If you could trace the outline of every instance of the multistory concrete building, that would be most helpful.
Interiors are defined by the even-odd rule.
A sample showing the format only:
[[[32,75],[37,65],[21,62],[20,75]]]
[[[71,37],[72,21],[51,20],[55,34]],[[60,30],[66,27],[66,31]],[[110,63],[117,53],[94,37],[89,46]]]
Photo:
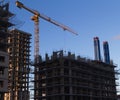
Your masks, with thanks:
[[[0,100],[4,100],[4,95],[7,91],[8,93],[8,67],[9,57],[8,53],[4,52],[5,51],[0,51]],[[1,42],[0,44],[1,46]]]
[[[83,58],[79,56],[76,57],[75,55],[68,52],[68,54],[64,54],[63,51],[58,51],[60,52],[53,52],[53,54],[50,58],[47,53],[46,55],[46,59],[35,65],[36,69],[35,74],[36,77],[34,81],[35,82],[34,91],[34,100],[117,100],[116,90],[115,75],[115,71],[114,69],[116,66],[104,63],[99,61]]]
[[[0,2],[0,100],[29,100],[29,75],[30,67],[29,69],[30,53],[30,42],[31,34],[28,33],[20,30],[14,29],[10,31],[9,31],[11,26],[13,26],[13,24],[8,20],[15,14],[12,14],[9,10],[9,3]]]
[[[31,34],[28,33],[17,29],[14,29],[10,31],[10,35],[8,39],[8,44],[9,42],[10,46],[8,50],[9,56],[9,84],[8,82],[9,88],[8,86],[9,90],[8,93],[6,95],[6,100],[29,100],[29,77],[30,67],[29,69],[30,61],[30,44]]]
[[[14,15],[10,12],[9,11],[9,4],[7,3],[0,3],[0,100],[4,100],[5,93],[8,92],[8,72],[9,60],[9,56],[7,52],[7,49],[9,46],[7,42],[7,37],[8,39],[9,34],[7,30],[9,29],[7,28],[10,28],[13,24],[9,22],[9,18]]]

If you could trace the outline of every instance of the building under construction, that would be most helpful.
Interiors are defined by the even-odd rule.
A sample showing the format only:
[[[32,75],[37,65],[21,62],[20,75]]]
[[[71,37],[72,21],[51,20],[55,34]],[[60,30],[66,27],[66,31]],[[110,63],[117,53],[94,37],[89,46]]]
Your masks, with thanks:
[[[35,72],[35,77],[34,84],[35,82],[34,91],[34,100],[117,100],[116,90],[116,86],[115,79],[116,81],[115,75],[116,73],[114,69],[116,66],[112,64],[108,64],[100,61],[92,60],[80,57],[81,56],[77,56],[77,57],[69,52],[65,55],[62,50],[58,52],[53,52],[53,54],[50,58],[47,53],[45,59],[45,60],[36,65],[35,66],[37,70]]]
[[[13,24],[9,22],[9,18],[14,15],[10,12],[9,11],[9,4],[7,3],[4,4],[0,2],[0,100],[4,100],[5,93],[8,92],[8,72],[9,60],[9,56],[7,52],[7,50],[9,46],[7,40],[7,39],[9,35],[8,31],[7,31]]]
[[[69,52],[66,56],[63,52],[64,51],[53,52],[53,55],[50,57],[46,54],[45,60],[40,59],[40,62],[34,65],[35,68],[34,73],[35,78],[34,79],[34,100],[117,100],[116,92],[115,74],[116,74],[115,70],[114,70],[116,66],[112,64],[104,62],[102,62],[100,56],[101,58],[99,51],[96,51],[100,49],[96,49],[95,48],[98,58],[95,59],[97,60],[92,60],[84,58],[77,56],[77,57]],[[28,33],[17,29],[12,30],[8,32],[8,28],[12,26],[13,24],[9,22],[9,18],[14,15],[13,14],[9,12],[9,5],[8,3],[6,4],[1,4],[0,7],[0,100],[29,100],[29,77],[30,65],[29,67],[30,61],[30,42],[31,34]],[[98,43],[96,39],[96,45],[95,43],[96,48],[98,47],[99,41]],[[62,26],[60,26],[64,29],[67,29]],[[49,18],[47,20],[52,21]]]
[[[10,37],[8,39],[8,43],[10,43],[10,48],[9,46],[8,52],[10,57],[9,58],[9,81],[8,85],[9,85],[8,89],[9,89],[8,93],[6,95],[6,100],[29,100],[29,74],[30,70],[29,66],[30,56],[30,42],[31,34],[25,32],[17,29],[14,29],[10,31]]]
[[[10,19],[14,14],[12,14],[9,10],[9,3],[5,3],[1,1],[0,4],[0,100],[29,100],[29,74],[30,68],[29,70],[30,52],[30,42],[31,34],[30,34],[26,32],[22,31],[16,29],[9,31],[11,26],[13,26],[13,24],[9,21]]]

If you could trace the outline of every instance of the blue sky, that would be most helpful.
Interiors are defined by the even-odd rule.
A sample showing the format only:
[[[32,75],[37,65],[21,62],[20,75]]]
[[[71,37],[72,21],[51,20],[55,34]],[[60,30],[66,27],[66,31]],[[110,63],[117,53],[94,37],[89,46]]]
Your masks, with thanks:
[[[110,57],[114,62],[116,64],[120,67],[120,54],[119,56],[120,47],[120,0],[18,0],[21,1],[25,5],[30,8],[36,10],[42,14],[44,14],[61,23],[68,26],[77,32],[78,32],[79,35],[77,36],[73,34],[66,31],[64,31],[60,28],[40,18],[40,27],[39,25],[40,31],[40,54],[44,56],[45,52],[51,54],[53,50],[54,51],[62,49],[66,51],[71,51],[72,53],[93,59],[94,59],[94,54],[93,37],[94,37],[98,36],[100,40],[101,52],[102,58],[104,58],[103,55],[103,41],[109,41]],[[16,15],[10,20],[15,20],[18,25],[15,27],[30,33],[34,35],[34,23],[30,18],[34,15],[23,9],[18,9],[15,5],[15,0],[9,0],[10,4],[10,11],[14,13]],[[32,53],[31,53],[33,56],[33,40],[34,36],[32,36],[32,41],[31,39],[32,45]],[[18,23],[21,22],[21,24]]]

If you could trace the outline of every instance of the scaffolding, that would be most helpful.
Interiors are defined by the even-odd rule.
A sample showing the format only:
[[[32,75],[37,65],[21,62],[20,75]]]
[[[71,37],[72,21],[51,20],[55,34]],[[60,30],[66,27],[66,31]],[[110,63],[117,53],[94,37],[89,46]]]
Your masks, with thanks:
[[[116,73],[114,69],[116,66],[112,64],[107,64],[103,62],[99,61],[92,60],[80,57],[81,56],[75,57],[75,54],[71,54],[71,52],[68,52],[68,55],[64,55],[62,50],[58,52],[53,52],[53,54],[50,58],[47,53],[46,56],[45,60],[41,61],[39,64],[35,65],[37,71],[34,72],[35,76],[34,85],[34,100],[117,100],[117,94],[115,79],[116,81],[115,75]]]

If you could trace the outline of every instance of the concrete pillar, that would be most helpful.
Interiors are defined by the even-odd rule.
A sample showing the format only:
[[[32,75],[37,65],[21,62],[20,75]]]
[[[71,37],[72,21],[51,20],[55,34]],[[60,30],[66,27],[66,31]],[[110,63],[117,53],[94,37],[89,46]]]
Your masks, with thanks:
[[[63,100],[65,100],[65,96],[63,94],[62,99]]]
[[[71,75],[72,77],[72,71],[70,67],[69,72],[69,77],[70,75],[69,80],[70,87],[68,88],[70,88],[69,91],[70,96],[70,100],[73,100],[73,96],[71,95],[73,90],[72,87],[72,80]]]

